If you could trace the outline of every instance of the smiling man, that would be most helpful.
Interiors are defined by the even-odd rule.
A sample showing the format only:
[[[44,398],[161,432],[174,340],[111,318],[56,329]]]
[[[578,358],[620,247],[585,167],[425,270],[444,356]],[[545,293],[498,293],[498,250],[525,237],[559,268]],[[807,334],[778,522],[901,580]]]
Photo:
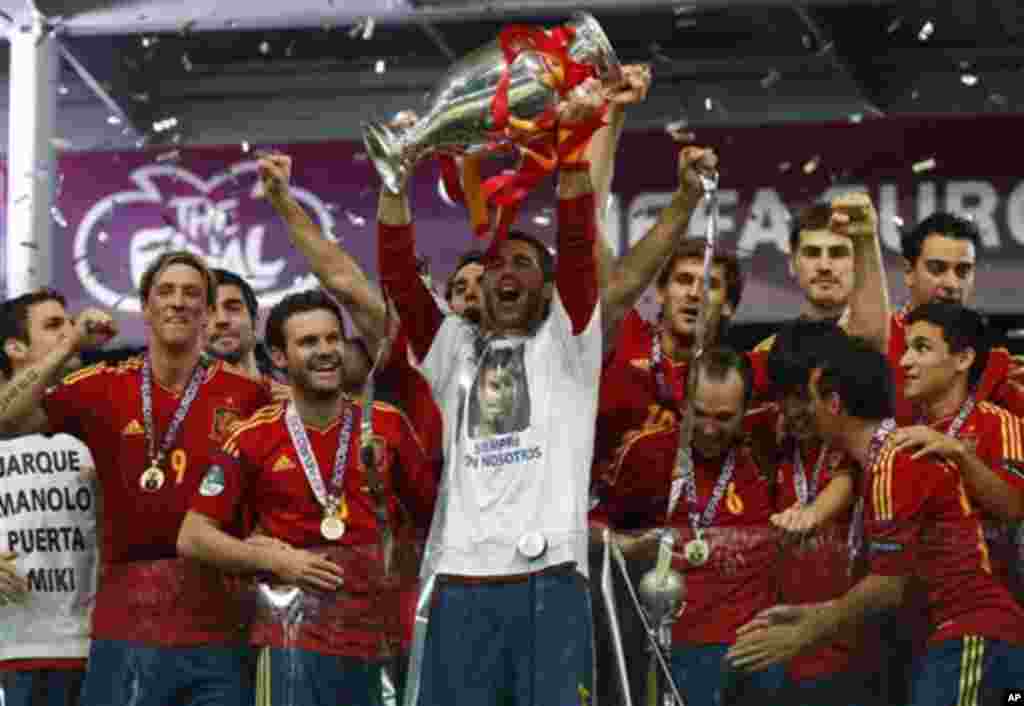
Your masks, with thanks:
[[[1024,671],[1024,611],[993,576],[979,516],[956,469],[942,461],[918,457],[899,449],[892,415],[891,374],[884,356],[863,342],[836,335],[823,349],[823,356],[809,376],[808,391],[812,403],[816,430],[822,437],[854,458],[865,472],[864,530],[869,562],[868,574],[842,596],[830,601],[772,608],[741,628],[728,657],[737,668],[754,671],[768,668],[830,641],[875,615],[900,605],[912,581],[919,582],[926,597],[929,630],[927,648],[916,664],[911,701],[913,705],[1000,703],[1002,689]]]
[[[894,371],[897,398],[896,416],[903,423],[909,423],[913,416],[912,404],[904,397],[904,369],[901,362],[906,351],[906,319],[912,310],[931,301],[943,301],[967,306],[974,294],[977,270],[976,259],[981,238],[976,225],[967,219],[951,214],[939,212],[928,217],[900,238],[904,261],[904,280],[909,293],[909,302],[891,316],[888,355]],[[1005,348],[993,348],[989,353],[987,363],[973,393],[978,401],[989,401],[1019,416],[1024,415],[1024,387],[1014,379],[1021,375],[1019,365]]]
[[[54,375],[85,346],[101,344],[114,333],[109,315],[87,311],[64,339],[37,363],[16,374],[11,384],[16,392],[0,405],[0,422],[16,426],[40,415],[45,429],[77,435],[93,452],[104,505],[102,515],[101,579],[93,613],[92,641],[81,703],[90,706],[131,703],[141,706],[164,706],[168,703],[241,705],[252,701],[246,677],[246,655],[237,633],[244,620],[237,596],[221,573],[178,558],[175,544],[179,527],[211,455],[211,439],[223,439],[232,421],[248,416],[271,400],[257,382],[202,359],[202,338],[215,297],[214,281],[202,260],[188,252],[162,254],[141,277],[140,293],[149,346],[147,355],[116,365],[100,364],[76,371],[47,393]]]

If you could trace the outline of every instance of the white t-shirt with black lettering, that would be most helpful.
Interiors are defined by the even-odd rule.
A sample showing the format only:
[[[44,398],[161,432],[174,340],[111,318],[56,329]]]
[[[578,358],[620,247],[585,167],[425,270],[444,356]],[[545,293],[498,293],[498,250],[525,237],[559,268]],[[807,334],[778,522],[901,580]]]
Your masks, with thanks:
[[[581,333],[573,336],[571,320],[556,290],[549,314],[533,336],[481,339],[477,327],[456,316],[446,316],[421,367],[444,417],[445,473],[424,562],[424,572],[475,576],[520,574],[574,560],[582,573],[587,574],[587,515],[602,348],[599,304]],[[546,552],[533,560],[516,549],[523,536],[540,534],[546,542]]]
[[[92,453],[81,441],[67,434],[48,436],[34,434],[0,442],[0,550],[15,552],[17,570],[28,582],[28,596],[22,603],[0,605],[0,660],[48,658],[65,659],[86,658],[89,650],[90,620],[97,579],[97,496]]]

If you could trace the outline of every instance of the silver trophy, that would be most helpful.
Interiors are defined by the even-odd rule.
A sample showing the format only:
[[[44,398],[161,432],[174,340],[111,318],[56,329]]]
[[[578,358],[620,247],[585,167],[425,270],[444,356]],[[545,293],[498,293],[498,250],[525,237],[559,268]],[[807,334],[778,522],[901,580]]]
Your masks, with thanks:
[[[680,701],[677,688],[668,675],[660,674],[658,666],[671,651],[672,639],[672,627],[680,610],[684,607],[685,587],[681,574],[671,568],[671,559],[676,536],[670,528],[661,535],[657,565],[642,576],[638,586],[639,599],[647,618],[648,629],[650,633],[652,654],[649,670],[653,677],[648,681],[654,693],[649,693],[646,703],[661,706],[672,706]]]
[[[438,150],[478,151],[493,143],[495,126],[491,111],[492,101],[507,67],[509,76],[508,105],[510,116],[527,121],[535,119],[557,105],[559,94],[546,78],[550,73],[545,55],[535,51],[522,51],[509,67],[497,39],[466,56],[451,67],[428,97],[426,110],[416,122],[407,127],[389,126],[382,122],[363,123],[364,144],[385,186],[393,193],[398,193],[417,161]],[[621,81],[621,67],[613,49],[599,23],[588,13],[576,13],[568,24],[576,31],[568,49],[569,58],[577,62],[593,65],[599,80],[613,84]]]

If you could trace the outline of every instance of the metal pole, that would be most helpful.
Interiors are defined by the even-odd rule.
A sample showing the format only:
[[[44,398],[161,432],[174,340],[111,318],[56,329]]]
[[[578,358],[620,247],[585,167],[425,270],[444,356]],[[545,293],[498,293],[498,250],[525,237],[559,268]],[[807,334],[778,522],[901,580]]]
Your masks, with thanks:
[[[9,37],[11,46],[7,191],[6,272],[7,296],[12,297],[37,288],[52,281],[52,221],[51,211],[56,175],[56,161],[51,140],[54,135],[59,64],[57,41],[41,16],[36,13],[30,25],[11,27]]]

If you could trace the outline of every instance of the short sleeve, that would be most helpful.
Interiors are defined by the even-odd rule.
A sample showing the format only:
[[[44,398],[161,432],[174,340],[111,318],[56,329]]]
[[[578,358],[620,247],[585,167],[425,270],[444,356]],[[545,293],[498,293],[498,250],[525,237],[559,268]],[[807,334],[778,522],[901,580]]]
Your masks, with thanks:
[[[222,524],[227,524],[236,519],[238,507],[241,503],[245,490],[245,482],[244,461],[233,439],[228,441],[224,448],[215,453],[190,504],[190,510],[208,517]]]
[[[47,416],[49,429],[53,433],[67,433],[82,438],[84,420],[92,418],[114,418],[107,408],[111,387],[108,364],[102,363],[97,365],[87,367],[70,374],[44,396],[42,404]]]

